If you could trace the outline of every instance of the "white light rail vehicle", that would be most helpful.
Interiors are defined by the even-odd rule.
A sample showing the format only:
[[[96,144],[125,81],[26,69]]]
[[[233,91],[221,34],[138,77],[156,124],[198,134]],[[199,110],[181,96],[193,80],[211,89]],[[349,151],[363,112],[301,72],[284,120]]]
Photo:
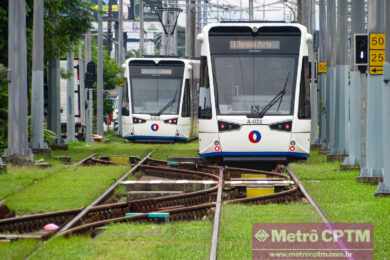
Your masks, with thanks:
[[[132,141],[145,142],[185,142],[197,138],[197,124],[199,76],[199,61],[195,60],[168,57],[149,57],[147,58],[132,58],[127,60],[125,64],[125,76],[127,79],[127,84],[124,90],[122,105],[122,137]]]
[[[310,133],[311,129],[310,108],[310,77],[309,46],[313,38],[304,26],[295,23],[239,22],[208,24],[197,38],[201,41],[200,87],[199,94],[199,153],[201,157],[206,159],[226,162],[255,161],[284,162],[306,159],[310,151]]]

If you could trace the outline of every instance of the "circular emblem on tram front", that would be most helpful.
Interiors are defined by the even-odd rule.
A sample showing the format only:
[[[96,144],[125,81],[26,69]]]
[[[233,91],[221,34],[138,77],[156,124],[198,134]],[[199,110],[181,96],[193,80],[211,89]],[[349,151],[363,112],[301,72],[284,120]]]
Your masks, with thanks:
[[[260,142],[260,141],[262,137],[259,131],[255,130],[254,130],[250,132],[248,136],[250,142],[252,143],[256,143]]]
[[[151,130],[155,132],[159,130],[159,125],[157,124],[152,124],[151,126]]]

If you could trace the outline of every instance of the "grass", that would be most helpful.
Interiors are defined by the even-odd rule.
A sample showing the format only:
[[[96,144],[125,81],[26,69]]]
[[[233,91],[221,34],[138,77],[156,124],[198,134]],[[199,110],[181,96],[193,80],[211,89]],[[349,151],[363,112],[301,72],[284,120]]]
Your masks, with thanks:
[[[123,224],[118,224],[109,226],[106,231],[94,239],[81,236],[67,239],[61,238],[50,241],[46,244],[36,253],[32,259],[135,259],[139,260],[162,259],[205,259],[208,257],[209,243],[211,236],[211,223],[208,221],[196,221],[194,222],[182,222],[163,225],[155,224],[135,224],[131,225]],[[66,256],[62,253],[66,251]]]
[[[222,221],[218,253],[219,259],[252,259],[252,228],[254,224],[263,223],[315,223],[320,221],[318,217],[312,209],[310,205],[303,203],[294,203],[290,204],[252,205],[228,205],[224,206],[222,214]]]
[[[129,168],[125,166],[110,166],[100,167],[93,166],[91,167],[71,167],[56,173],[49,177],[25,189],[21,192],[13,194],[7,198],[7,205],[19,214],[37,212],[42,212],[60,210],[85,206],[92,201]]]
[[[39,242],[35,240],[21,240],[16,242],[8,243],[0,243],[0,259],[5,260],[21,259],[25,259],[29,254],[31,252],[34,250]]]
[[[85,236],[73,237],[68,239],[60,238],[52,240],[47,243],[32,241],[19,241],[8,244],[0,244],[0,259],[22,259],[29,255],[39,243],[43,245],[34,255],[34,259],[207,259],[211,235],[211,221],[204,221],[173,223],[165,225],[147,224],[118,224],[109,226],[104,232],[94,239]],[[127,167],[121,166],[65,167],[47,157],[53,164],[52,169],[23,168],[11,167],[7,174],[0,175],[0,198],[7,197],[7,205],[19,213],[29,213],[80,207],[90,202],[111,184]],[[386,259],[390,254],[390,237],[387,233],[390,228],[388,217],[390,199],[373,197],[377,186],[359,184],[355,178],[360,174],[356,171],[341,172],[338,162],[327,163],[325,157],[314,150],[308,162],[292,164],[294,171],[300,178],[308,191],[315,199],[332,222],[369,223],[374,224],[375,259]],[[220,236],[219,259],[251,259],[251,237],[253,223],[307,223],[320,222],[310,205],[303,203],[292,203],[294,204],[250,206],[246,205],[227,205],[223,207],[222,219],[223,223]],[[197,156],[197,142],[186,144],[139,144],[127,143],[112,137],[111,142],[90,144],[76,143],[71,144],[68,151],[54,151],[53,156],[70,155],[74,162],[92,153],[109,155],[142,156],[153,150],[153,158],[162,159],[175,156],[188,157]]]
[[[340,171],[340,164],[336,162],[330,163],[326,163],[325,157],[320,155],[317,151],[313,151],[311,157],[307,164],[295,164],[292,166],[295,172],[300,178],[311,195],[318,203],[332,222],[347,223],[369,223],[374,225],[374,231],[375,259],[387,259],[390,255],[390,237],[388,233],[390,229],[389,215],[390,209],[390,198],[380,198],[373,196],[377,188],[375,185],[362,184],[357,182],[355,178],[359,175],[359,171]]]

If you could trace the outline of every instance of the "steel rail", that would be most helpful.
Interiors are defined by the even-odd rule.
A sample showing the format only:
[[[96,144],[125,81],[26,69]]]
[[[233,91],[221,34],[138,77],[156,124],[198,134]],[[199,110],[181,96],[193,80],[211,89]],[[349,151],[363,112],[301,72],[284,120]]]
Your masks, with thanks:
[[[106,199],[107,196],[110,195],[119,184],[126,179],[132,174],[134,174],[145,161],[150,157],[151,153],[152,152],[150,152],[129,171],[127,172],[123,175],[100,196],[88,206],[85,208],[63,227],[62,227],[56,235],[56,236],[59,235],[68,229],[72,228],[79,220],[89,212],[92,208]]]
[[[68,236],[72,234],[84,232],[93,228],[101,227],[101,226],[114,223],[123,222],[137,221],[146,220],[148,213],[141,213],[141,214],[129,217],[126,216],[109,219],[106,219],[82,225],[69,229],[61,234],[64,236]],[[165,210],[154,211],[156,212],[164,212],[169,213],[172,215],[193,211],[209,209],[215,206],[215,203],[211,202],[207,203],[189,206]]]
[[[216,205],[214,217],[212,236],[210,253],[209,258],[211,260],[215,260],[217,259],[218,247],[219,234],[222,204],[222,196],[224,184],[224,169],[220,167],[219,174],[218,187]]]
[[[315,210],[320,217],[323,223],[328,224],[330,224],[330,222],[327,218],[325,214],[321,209],[317,203],[310,195],[306,190],[303,185],[294,173],[288,168],[287,167],[287,172],[291,178],[296,184],[298,188],[311,205]]]
[[[96,156],[98,154],[94,153],[82,159],[76,163],[71,165],[71,167],[77,167],[82,165],[89,160],[90,160]]]

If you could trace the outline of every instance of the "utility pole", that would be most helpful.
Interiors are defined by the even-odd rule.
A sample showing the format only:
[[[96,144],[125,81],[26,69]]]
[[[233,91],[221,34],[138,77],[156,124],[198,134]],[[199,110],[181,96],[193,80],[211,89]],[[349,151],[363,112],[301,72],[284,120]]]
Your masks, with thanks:
[[[56,134],[57,137],[56,144],[63,144],[60,117],[61,112],[60,111],[60,61],[58,57],[54,57],[49,60],[48,65],[48,129],[52,131]]]
[[[85,107],[86,98],[85,97],[85,61],[83,55],[84,55],[82,46],[81,45],[79,46],[78,55],[79,77],[79,94],[80,102],[79,100],[80,112],[80,117],[81,127],[83,130],[86,124]],[[85,135],[85,131],[83,131],[84,137]]]
[[[123,37],[123,0],[119,0],[119,15],[118,19],[119,39],[119,64],[122,65],[125,59],[125,53]],[[119,102],[118,107],[118,133],[121,137],[122,133],[122,106],[123,92],[123,88],[127,86],[125,85],[126,86],[121,86],[117,88],[118,98]],[[141,6],[143,7],[143,0],[140,1],[140,19],[142,18],[143,20],[143,8],[141,8]],[[140,48],[141,56],[143,56],[143,43],[141,44],[142,39],[141,41],[140,39]],[[139,27],[141,31],[141,28],[143,25]]]
[[[90,89],[86,89],[86,91],[87,99],[85,104],[82,105],[86,107],[86,110],[85,115],[86,117],[86,128],[85,141],[88,143],[93,142],[92,133],[93,135],[93,88],[88,88]],[[85,50],[84,48],[85,54],[84,52],[85,58],[85,64],[88,64],[92,59],[91,36],[90,32],[87,32],[85,36]]]
[[[253,0],[249,0],[249,20],[252,21],[254,20],[254,15],[253,4]]]
[[[328,101],[326,97],[327,73],[319,74],[319,78],[320,98],[319,102],[320,108],[319,106],[320,116],[320,139],[321,149],[326,149],[328,139],[327,134],[327,121],[328,115],[326,105]],[[319,11],[320,39],[320,52],[319,56],[320,58],[320,62],[327,62],[327,54],[328,44],[327,46],[328,41],[326,40],[328,35],[327,30],[327,25],[326,4],[326,0],[320,0],[319,5]]]
[[[201,0],[197,0],[193,2],[193,7],[192,11],[193,11],[191,19],[192,19],[192,24],[193,28],[190,29],[192,35],[191,36],[194,48],[193,58],[194,57],[200,57],[201,50],[199,49],[201,48],[200,44],[201,43],[196,40],[196,35],[197,35],[201,32],[202,28],[202,7],[201,9],[202,2]]]
[[[168,18],[170,26],[175,27],[173,33],[174,34],[170,34],[170,41],[169,49],[170,55],[176,56],[177,54],[177,27],[175,24],[175,20],[176,18],[174,13],[170,12],[168,14]],[[171,2],[171,6],[169,7],[176,8],[177,6],[177,0],[173,0],[173,2]]]
[[[348,10],[347,1],[338,1],[337,10],[337,41],[336,52],[337,56],[336,61],[336,95],[334,96],[336,103],[336,113],[335,113],[337,122],[336,137],[336,148],[335,152],[339,155],[345,155],[347,151],[346,150],[346,124],[348,120],[346,108],[348,92],[348,74],[349,66],[347,65],[348,41]]]
[[[303,1],[306,1],[304,0],[297,0],[297,19],[299,23],[303,23]]]
[[[383,75],[368,75],[367,82],[368,97],[367,114],[367,152],[368,150],[367,159],[367,170],[366,172],[369,177],[377,178],[382,177],[383,169],[383,161],[382,118],[382,105]],[[377,33],[384,32],[384,4],[385,0],[370,0],[368,3],[368,29],[369,33]]]
[[[17,164],[21,164],[32,161],[32,153],[29,148],[28,139],[28,124],[27,71],[27,58],[26,25],[26,7],[25,0],[9,0],[8,37],[8,65],[9,69],[8,102],[8,149],[6,153],[9,161]]]
[[[142,58],[144,55],[144,37],[144,1],[142,0],[140,0],[139,5],[139,10],[140,28],[140,54]]]
[[[44,150],[48,148],[44,141],[43,135],[44,115],[44,0],[34,0],[33,17],[33,39],[32,62],[32,98],[31,107],[32,121],[31,119],[32,127],[32,149],[37,151]]]
[[[67,55],[67,71],[68,75],[67,82],[67,112],[66,110],[67,118],[67,142],[70,142],[75,141],[75,117],[74,104],[75,106],[74,99],[75,93],[74,66],[74,60],[73,51],[71,50],[70,49]]]
[[[362,100],[363,96],[362,93],[366,93],[366,89],[362,92],[362,88],[367,86],[361,83],[366,82],[366,73],[360,73],[358,69],[354,64],[353,57],[351,60],[351,71],[350,75],[351,79],[349,95],[350,97],[349,107],[350,115],[349,140],[350,147],[348,155],[344,164],[352,166],[358,165],[360,163],[361,168],[366,168],[366,135],[365,131],[367,122],[366,117],[362,115],[366,115],[366,111],[363,113],[362,109],[366,110],[366,105],[362,106],[363,104]],[[351,29],[351,35],[362,33],[366,33],[365,24],[365,0],[352,0],[351,15],[352,20]],[[360,121],[364,121],[363,126]],[[364,104],[367,104],[365,99]],[[366,97],[366,94],[363,95]]]
[[[103,123],[103,105],[104,101],[103,94],[104,89],[103,88],[103,83],[104,85],[103,78],[103,23],[102,18],[103,6],[102,1],[104,0],[98,0],[99,7],[98,16],[98,53],[97,76],[97,117],[96,121],[97,127],[96,125],[97,134],[101,136],[105,135],[104,134]]]
[[[388,134],[388,130],[390,126],[390,106],[389,102],[390,98],[390,45],[387,40],[386,45],[385,66],[385,73],[382,99],[383,107],[383,118],[382,116],[383,124],[383,154],[387,156],[390,154],[390,137]],[[383,181],[378,185],[377,195],[390,195],[390,160],[384,160]],[[383,12],[385,13],[385,32],[386,40],[390,35],[390,5],[389,1],[385,1],[385,7]],[[381,151],[378,152],[381,153]]]
[[[336,144],[335,136],[336,132],[336,119],[335,115],[336,111],[336,104],[335,100],[336,90],[336,46],[335,42],[336,38],[336,0],[328,0],[328,11],[327,15],[328,29],[328,41],[329,51],[327,56],[330,60],[328,68],[328,75],[327,86],[328,94],[327,92],[328,108],[329,132],[328,134],[329,140],[328,142],[329,154],[332,155],[336,154],[335,148]]]
[[[185,40],[186,40],[185,51],[186,52],[185,56],[189,58],[193,57],[195,53],[195,15],[194,11],[195,0],[186,0],[186,21]]]

